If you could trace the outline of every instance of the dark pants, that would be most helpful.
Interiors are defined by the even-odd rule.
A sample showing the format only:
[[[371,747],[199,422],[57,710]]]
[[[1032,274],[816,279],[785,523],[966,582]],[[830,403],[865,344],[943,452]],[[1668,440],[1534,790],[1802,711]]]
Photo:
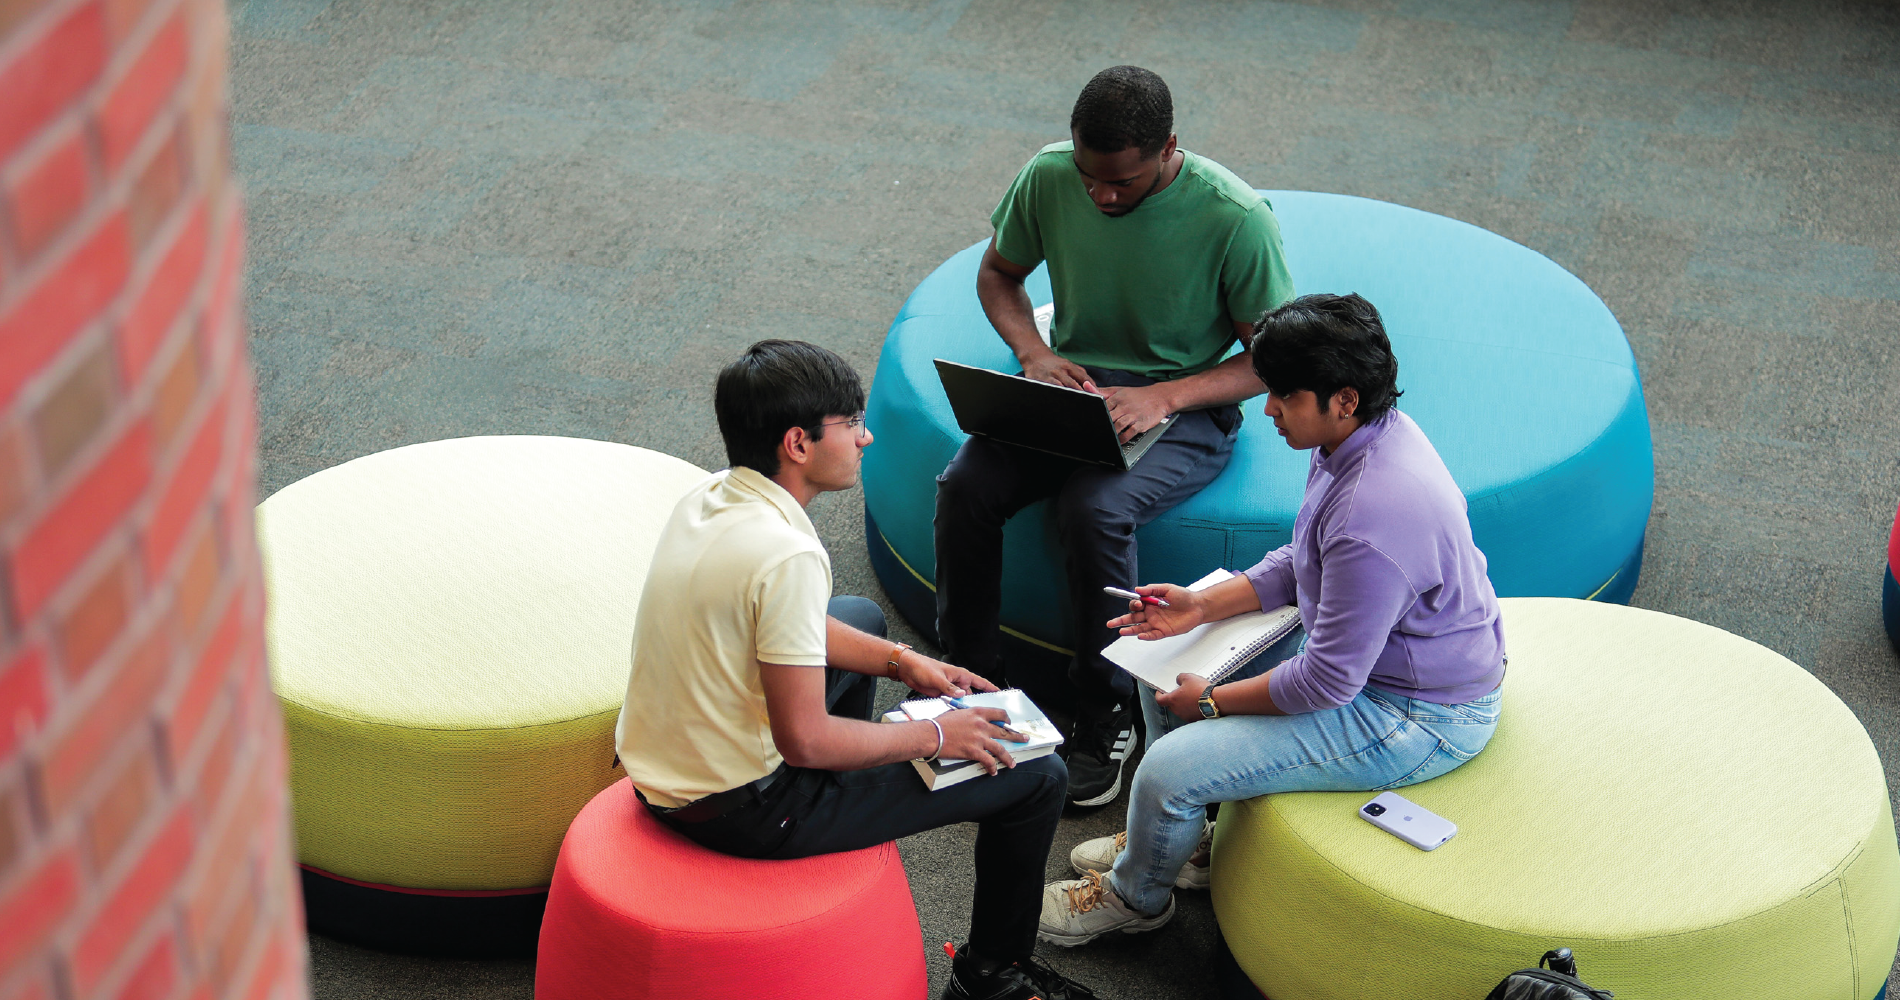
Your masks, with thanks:
[[[1237,405],[1180,413],[1174,423],[1129,471],[1064,459],[974,436],[967,440],[938,480],[935,532],[938,638],[948,661],[1004,685],[1006,680],[1000,659],[1000,620],[1003,525],[1031,502],[1053,496],[1069,591],[1075,649],[1069,676],[1083,705],[1102,711],[1117,703],[1130,704],[1134,693],[1132,680],[1100,654],[1114,636],[1103,623],[1126,612],[1127,602],[1102,593],[1105,586],[1128,588],[1147,581],[1138,580],[1136,529],[1195,494],[1219,475],[1230,457],[1241,419]],[[1089,367],[1098,386],[1149,385],[1154,381],[1125,373]]]
[[[663,811],[652,810],[663,822],[704,847],[740,857],[786,859],[860,849],[946,825],[973,821],[979,824],[975,850],[975,885],[969,944],[982,956],[1010,962],[1030,956],[1034,947],[1046,863],[1066,794],[1068,771],[1060,758],[1050,755],[998,773],[931,792],[908,761],[844,772],[786,766],[753,803],[700,823],[679,822]],[[827,708],[835,715],[869,720],[874,716],[875,677],[827,667]],[[876,604],[862,597],[839,597],[832,600],[829,614],[854,627],[882,637],[886,624]]]

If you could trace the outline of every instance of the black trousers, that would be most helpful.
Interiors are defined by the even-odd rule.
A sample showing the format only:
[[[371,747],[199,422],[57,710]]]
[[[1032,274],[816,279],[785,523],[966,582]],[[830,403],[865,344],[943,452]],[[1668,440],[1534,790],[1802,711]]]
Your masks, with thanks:
[[[1057,527],[1064,556],[1075,651],[1068,674],[1083,706],[1102,710],[1132,702],[1133,680],[1100,654],[1114,637],[1103,623],[1126,612],[1126,601],[1102,593],[1105,586],[1129,588],[1147,581],[1138,580],[1136,529],[1198,492],[1215,479],[1228,463],[1241,420],[1237,405],[1184,412],[1130,471],[1063,459],[979,437],[969,437],[939,478],[934,525],[935,537],[938,636],[947,660],[1003,685],[1007,682],[1000,658],[1000,623],[1003,523],[1034,501],[1054,496]],[[1088,366],[1097,386],[1150,385],[1154,379]]]
[[[1033,952],[1047,859],[1066,796],[1067,770],[1061,759],[1051,754],[990,777],[981,777],[934,792],[927,788],[908,761],[844,772],[785,766],[755,802],[700,823],[679,822],[662,810],[651,810],[666,824],[702,846],[739,857],[786,859],[860,849],[946,825],[976,821],[975,882],[969,942],[980,955],[1005,961],[1024,959]],[[827,705],[832,714],[869,720],[874,717],[875,677],[827,667]],[[834,597],[828,612],[851,626],[882,637],[886,626],[878,606],[862,597]]]

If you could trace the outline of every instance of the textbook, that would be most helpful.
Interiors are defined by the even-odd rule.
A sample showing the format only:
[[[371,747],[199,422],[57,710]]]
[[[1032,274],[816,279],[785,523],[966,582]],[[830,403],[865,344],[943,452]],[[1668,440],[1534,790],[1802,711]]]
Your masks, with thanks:
[[[1175,689],[1177,675],[1192,672],[1216,684],[1301,624],[1298,609],[1289,605],[1269,610],[1252,611],[1223,620],[1205,623],[1181,635],[1146,642],[1133,636],[1122,636],[1106,648],[1103,655],[1148,687],[1162,692]],[[1222,568],[1188,586],[1188,590],[1204,590],[1235,575]]]
[[[1001,708],[1009,714],[1008,727],[1029,738],[1027,742],[1000,741],[1016,762],[1022,762],[1049,755],[1064,741],[1059,730],[1020,689],[1006,689],[1001,691],[970,693],[958,699],[968,707]],[[913,764],[929,789],[935,790],[985,775],[984,769],[972,760],[941,757],[938,761],[912,760]],[[884,722],[903,722],[927,719],[955,710],[944,698],[927,698],[906,701],[882,717]]]

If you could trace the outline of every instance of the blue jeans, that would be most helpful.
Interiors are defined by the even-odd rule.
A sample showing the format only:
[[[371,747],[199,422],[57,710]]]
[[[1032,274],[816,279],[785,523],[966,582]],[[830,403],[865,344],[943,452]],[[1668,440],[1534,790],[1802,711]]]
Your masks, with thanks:
[[[1140,695],[1151,744],[1134,777],[1127,823],[1128,842],[1108,877],[1113,887],[1132,908],[1151,915],[1165,910],[1179,871],[1197,849],[1209,803],[1246,799],[1279,792],[1381,790],[1418,783],[1451,771],[1480,752],[1495,730],[1501,691],[1458,705],[1439,705],[1367,687],[1347,705],[1332,710],[1287,716],[1234,716],[1188,723],[1161,708],[1144,685]],[[1229,680],[1258,675],[1295,654],[1304,642],[1304,631],[1297,631],[1244,666]]]

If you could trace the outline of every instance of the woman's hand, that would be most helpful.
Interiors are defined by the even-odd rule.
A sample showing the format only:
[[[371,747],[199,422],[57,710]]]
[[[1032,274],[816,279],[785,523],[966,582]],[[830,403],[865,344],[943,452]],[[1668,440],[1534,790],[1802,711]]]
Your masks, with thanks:
[[[1177,687],[1170,692],[1158,692],[1155,697],[1159,706],[1185,721],[1197,721],[1203,718],[1198,701],[1209,683],[1203,676],[1184,673],[1177,676]]]
[[[1118,630],[1120,635],[1137,637],[1143,640],[1153,640],[1185,633],[1207,620],[1205,601],[1200,593],[1170,584],[1138,586],[1136,593],[1166,601],[1170,607],[1161,607],[1131,600],[1129,614],[1107,621],[1107,627]]]

